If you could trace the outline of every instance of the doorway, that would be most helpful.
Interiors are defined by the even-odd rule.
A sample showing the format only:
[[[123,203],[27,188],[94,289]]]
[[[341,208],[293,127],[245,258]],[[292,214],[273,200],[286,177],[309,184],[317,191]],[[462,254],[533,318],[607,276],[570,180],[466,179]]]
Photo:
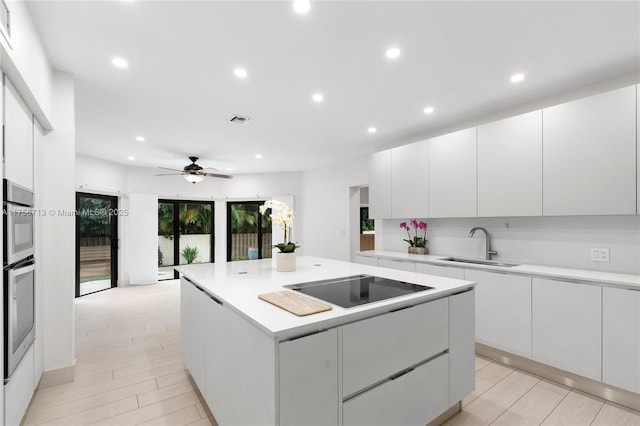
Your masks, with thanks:
[[[158,280],[179,278],[178,274],[173,268],[178,265],[197,263],[214,263],[214,202],[203,201],[158,200]]]
[[[82,296],[111,288],[117,286],[118,215],[118,197],[85,193],[76,193],[76,297]]]

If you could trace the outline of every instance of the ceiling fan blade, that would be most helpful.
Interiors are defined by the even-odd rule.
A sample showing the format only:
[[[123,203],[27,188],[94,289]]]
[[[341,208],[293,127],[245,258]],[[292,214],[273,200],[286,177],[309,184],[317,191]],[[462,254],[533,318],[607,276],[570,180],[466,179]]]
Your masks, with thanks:
[[[200,173],[200,175],[204,175],[204,176],[220,178],[228,179],[232,179],[234,177],[231,175],[222,174],[216,173]]]
[[[157,174],[154,176],[169,176],[178,175],[182,175],[185,173],[166,173],[164,174]]]
[[[218,169],[210,167],[206,167],[201,170],[201,172],[208,173],[214,173],[218,171]]]
[[[158,167],[159,169],[168,170],[174,171],[177,172],[183,172],[183,170],[169,168],[163,167]]]

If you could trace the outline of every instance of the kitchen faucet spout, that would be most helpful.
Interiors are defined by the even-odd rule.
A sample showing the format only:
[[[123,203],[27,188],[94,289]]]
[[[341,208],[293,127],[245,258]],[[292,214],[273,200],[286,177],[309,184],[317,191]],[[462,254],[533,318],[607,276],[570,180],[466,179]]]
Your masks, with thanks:
[[[486,260],[491,260],[491,255],[495,255],[499,254],[495,251],[491,250],[490,243],[490,238],[489,233],[485,228],[481,227],[475,227],[470,230],[470,231],[468,235],[469,239],[473,237],[476,231],[481,230],[485,235],[486,247],[486,251],[485,255]]]

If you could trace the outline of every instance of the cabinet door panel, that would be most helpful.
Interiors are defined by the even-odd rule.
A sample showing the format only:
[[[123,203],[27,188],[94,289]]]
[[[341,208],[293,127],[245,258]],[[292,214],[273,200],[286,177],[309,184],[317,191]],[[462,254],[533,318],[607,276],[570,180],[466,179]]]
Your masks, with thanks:
[[[449,407],[454,405],[475,390],[475,289],[449,297],[449,348],[450,390]]]
[[[285,342],[279,344],[280,420],[280,425],[303,425],[318,424],[330,426],[338,424],[338,408],[340,404],[340,399],[338,393],[338,333],[336,328],[327,331]]]
[[[33,188],[33,115],[21,98],[17,91],[8,79],[5,78],[5,89],[4,126],[5,124],[4,135],[5,177],[32,190]]]
[[[346,397],[362,389],[414,365],[448,348],[448,299],[441,299],[343,326],[343,396]]]
[[[603,293],[603,382],[640,394],[640,292],[629,290],[604,287]]]
[[[378,259],[374,257],[370,257],[357,255],[355,256],[356,262],[356,263],[366,265],[374,266],[378,266]]]
[[[369,218],[374,219],[382,219],[391,217],[391,150],[387,150],[371,154],[369,161]]]
[[[602,290],[600,286],[533,278],[532,283],[532,359],[594,380],[601,381],[602,360],[601,356],[602,320],[601,298]]]
[[[633,86],[543,109],[543,212],[544,216],[563,215],[635,214],[636,210],[636,102],[635,86]]]
[[[428,144],[426,140],[418,143],[406,145],[392,149],[391,154],[391,202],[393,218],[407,218],[426,217],[428,213]]]
[[[465,279],[464,269],[435,265],[430,264],[426,264],[416,263],[416,272],[438,276],[451,278],[458,279]]]
[[[423,426],[428,423],[449,408],[448,389],[448,354],[444,354],[439,357],[394,380],[388,381],[344,403],[343,412],[343,422],[344,426],[357,425],[367,426],[380,425],[408,425]]]
[[[472,270],[466,270],[465,277],[468,281],[476,281],[476,341],[526,358],[531,358],[531,278],[527,277]]]
[[[478,127],[478,217],[498,216],[542,216],[542,111],[540,110],[487,124]]]
[[[429,140],[429,217],[477,217],[477,192],[476,183],[477,159],[476,128],[471,128],[442,136]]]
[[[378,266],[387,268],[392,269],[407,271],[414,272],[416,267],[415,263],[396,260],[386,259],[378,259]]]
[[[203,293],[204,301],[202,305],[204,311],[201,317],[203,324],[202,330],[204,339],[204,352],[205,356],[204,371],[204,389],[201,389],[204,398],[208,406],[213,413],[217,413],[221,408],[223,404],[223,387],[220,378],[221,378],[225,367],[222,352],[229,349],[221,345],[222,340],[222,336],[225,332],[222,317],[222,311],[223,307],[221,303],[207,294]]]
[[[184,363],[189,371],[191,367],[191,311],[192,297],[194,286],[183,278],[180,281],[180,310],[181,314],[180,333],[181,349]]]

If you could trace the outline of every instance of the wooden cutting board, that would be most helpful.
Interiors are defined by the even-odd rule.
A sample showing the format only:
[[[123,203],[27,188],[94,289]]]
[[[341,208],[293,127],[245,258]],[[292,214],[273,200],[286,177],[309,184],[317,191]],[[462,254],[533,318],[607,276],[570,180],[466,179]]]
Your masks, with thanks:
[[[259,298],[265,301],[290,312],[298,316],[304,316],[331,310],[331,306],[306,297],[292,291],[280,291],[276,292],[258,295]]]

